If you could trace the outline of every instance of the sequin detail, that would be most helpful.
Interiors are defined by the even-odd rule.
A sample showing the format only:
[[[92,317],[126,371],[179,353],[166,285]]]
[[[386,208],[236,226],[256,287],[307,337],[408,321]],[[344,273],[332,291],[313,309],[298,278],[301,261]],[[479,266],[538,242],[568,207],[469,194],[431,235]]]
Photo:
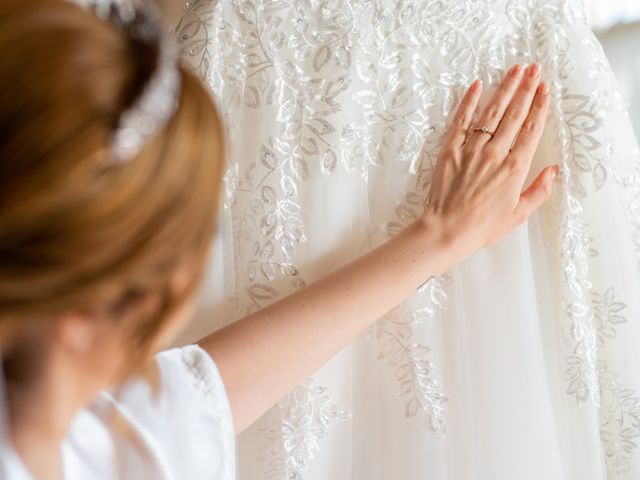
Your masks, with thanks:
[[[258,460],[266,464],[265,478],[269,480],[300,480],[314,458],[316,453],[320,448],[320,441],[328,436],[329,429],[334,423],[346,421],[351,418],[351,414],[331,403],[326,387],[315,385],[309,380],[295,389],[276,406],[282,413],[283,421],[277,428],[269,429],[264,432],[266,441],[260,452]]]

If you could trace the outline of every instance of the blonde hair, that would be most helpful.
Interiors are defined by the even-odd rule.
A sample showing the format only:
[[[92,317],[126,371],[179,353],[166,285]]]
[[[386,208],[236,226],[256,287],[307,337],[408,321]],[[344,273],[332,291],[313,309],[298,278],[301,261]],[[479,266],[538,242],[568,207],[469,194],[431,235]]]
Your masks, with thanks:
[[[0,163],[0,333],[4,338],[39,319],[49,319],[68,311],[110,312],[114,318],[133,318],[128,328],[133,349],[145,351],[169,314],[182,305],[199,280],[213,232],[223,164],[223,143],[219,118],[207,92],[194,77],[181,67],[182,88],[176,113],[135,158],[124,164],[111,165],[107,160],[109,136],[122,113],[133,101],[152,73],[154,53],[108,23],[66,0],[2,0],[0,7]],[[173,285],[177,271],[187,268],[190,274],[189,288],[177,290]],[[153,312],[137,313],[136,306],[151,295],[160,298]]]

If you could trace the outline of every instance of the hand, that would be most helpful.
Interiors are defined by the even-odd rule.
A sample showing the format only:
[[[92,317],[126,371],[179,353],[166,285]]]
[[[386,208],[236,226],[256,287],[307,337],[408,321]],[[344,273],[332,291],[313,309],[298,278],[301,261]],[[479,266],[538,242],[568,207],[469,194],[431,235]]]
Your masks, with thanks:
[[[540,81],[540,65],[534,64],[524,71],[519,64],[510,70],[483,113],[477,127],[485,126],[496,135],[480,132],[467,133],[476,126],[471,124],[482,90],[481,81],[474,82],[464,97],[446,137],[438,159],[424,213],[424,219],[431,228],[442,228],[448,240],[456,244],[464,256],[480,248],[490,245],[527,220],[531,214],[549,198],[552,182],[558,172],[558,166],[549,166],[542,170],[530,187],[523,191],[523,185],[530,169],[533,157],[543,132],[549,103],[549,88],[547,83]]]

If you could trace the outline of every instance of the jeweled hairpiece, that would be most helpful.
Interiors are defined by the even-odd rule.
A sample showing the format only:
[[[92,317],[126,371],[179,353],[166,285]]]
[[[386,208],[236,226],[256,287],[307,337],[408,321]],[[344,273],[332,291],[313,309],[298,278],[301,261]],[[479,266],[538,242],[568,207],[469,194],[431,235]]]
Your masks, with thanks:
[[[139,95],[130,107],[121,114],[117,125],[111,136],[110,145],[111,160],[115,163],[127,161],[139,152],[150,137],[166,124],[176,109],[181,86],[177,60],[177,48],[164,31],[160,13],[154,6],[143,0],[74,0],[77,4],[93,9],[99,17],[113,24],[136,40],[157,48],[158,56],[155,69]]]

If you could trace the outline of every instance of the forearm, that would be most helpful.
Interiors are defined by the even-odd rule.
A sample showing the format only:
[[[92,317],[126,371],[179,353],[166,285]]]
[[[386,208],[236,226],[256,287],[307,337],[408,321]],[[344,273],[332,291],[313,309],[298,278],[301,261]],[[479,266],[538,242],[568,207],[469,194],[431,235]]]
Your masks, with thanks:
[[[233,410],[236,429],[239,433],[295,386],[311,375],[345,345],[393,307],[413,293],[429,276],[439,274],[461,259],[452,242],[443,237],[440,226],[417,221],[385,244],[303,289],[203,339],[200,343],[214,358],[224,380]]]

